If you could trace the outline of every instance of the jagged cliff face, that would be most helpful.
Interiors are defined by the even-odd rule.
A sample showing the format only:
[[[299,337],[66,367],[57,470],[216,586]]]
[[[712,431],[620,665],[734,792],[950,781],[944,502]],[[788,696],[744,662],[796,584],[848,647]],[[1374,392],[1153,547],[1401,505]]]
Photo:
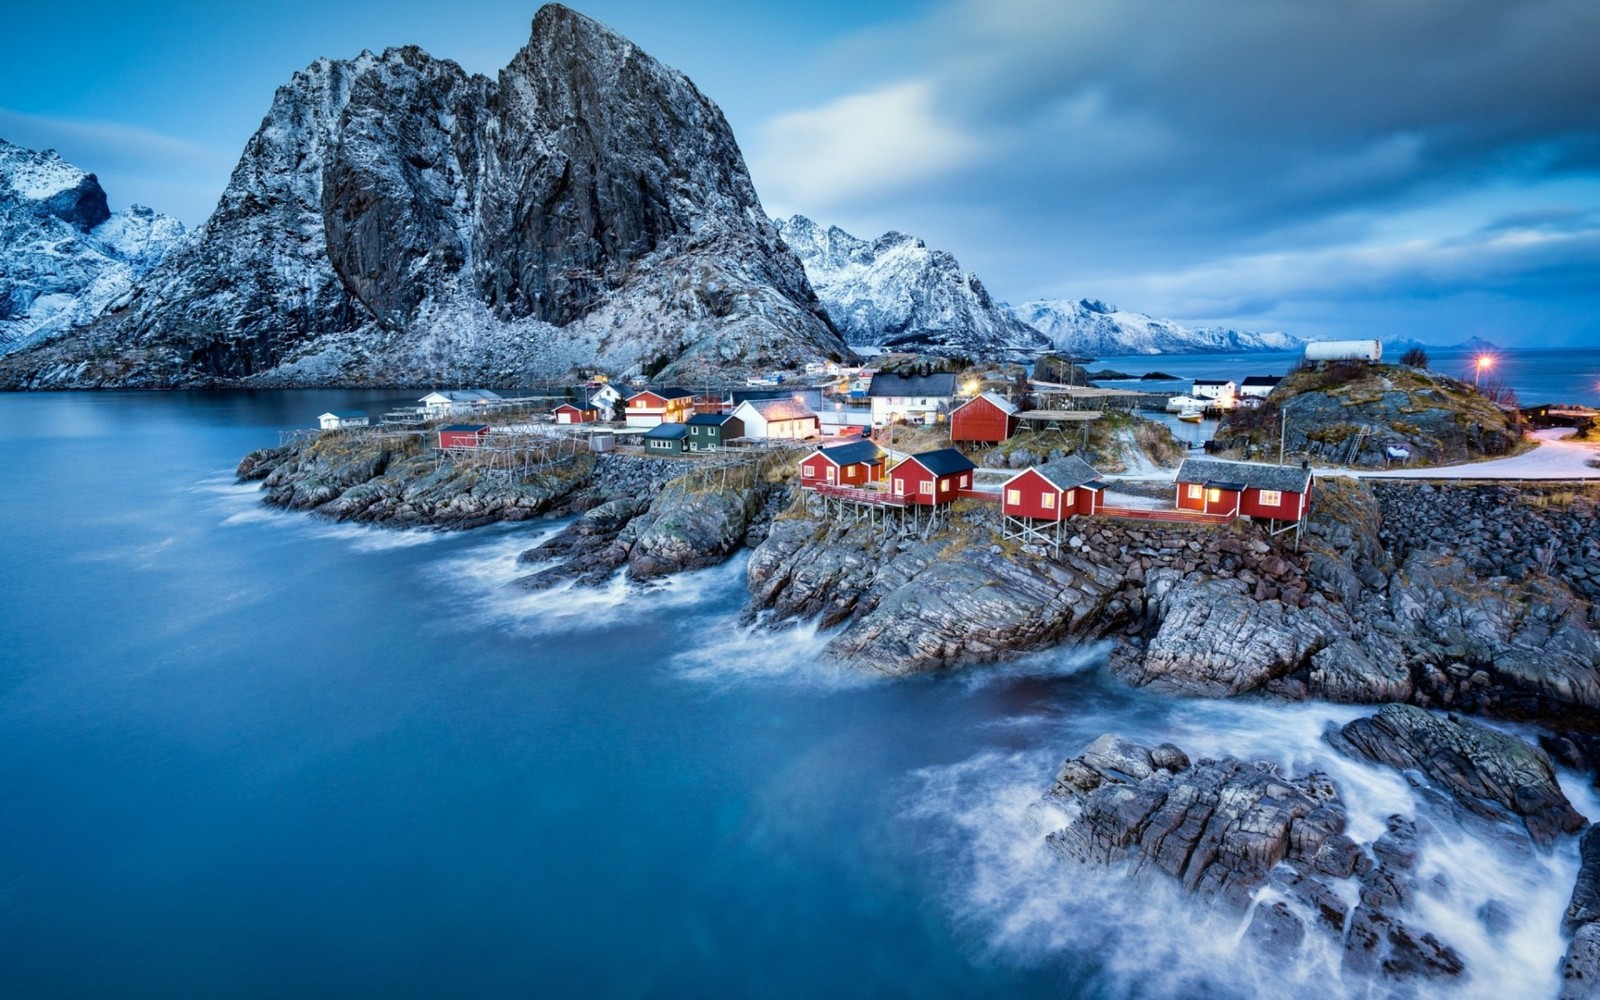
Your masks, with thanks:
[[[602,25],[555,4],[537,12],[530,42],[494,81],[410,47],[344,61],[320,60],[280,88],[211,218],[188,245],[161,264],[128,303],[84,333],[0,364],[0,385],[392,383],[441,378],[514,382],[593,363],[689,374],[700,368],[763,365],[847,354],[793,257],[760,207],[737,144],[719,110],[682,75],[662,65]]]
[[[35,152],[0,139],[0,355],[20,349],[88,321],[111,304],[125,298],[135,282],[185,236],[180,222],[140,206],[112,214],[98,178],[64,161],[55,151]]]
[[[1284,333],[1242,331],[1225,327],[1187,327],[1178,323],[1120,309],[1094,299],[1066,300],[1035,300],[1010,308],[1015,318],[1041,331],[1056,349],[1080,356],[1102,356],[1299,350],[1304,342]]]
[[[1041,333],[1014,318],[1003,304],[994,301],[975,273],[964,272],[956,258],[947,252],[929,249],[922,240],[895,231],[868,242],[835,227],[824,228],[799,215],[778,224],[784,239],[803,262],[808,277],[832,320],[850,344],[970,354],[988,358],[1009,351],[1036,351],[1051,346]]]

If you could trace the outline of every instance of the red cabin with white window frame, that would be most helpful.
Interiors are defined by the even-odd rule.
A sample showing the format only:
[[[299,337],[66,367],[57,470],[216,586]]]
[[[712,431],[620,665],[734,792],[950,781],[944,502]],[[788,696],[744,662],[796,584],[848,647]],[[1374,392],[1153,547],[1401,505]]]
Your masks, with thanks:
[[[862,487],[879,482],[882,478],[887,456],[885,452],[869,439],[848,444],[819,449],[802,459],[800,465],[802,487],[813,488],[819,485],[836,485]]]
[[[1280,466],[1206,459],[1186,459],[1176,475],[1176,504],[1179,509],[1213,514],[1236,515],[1283,521],[1299,521],[1308,513],[1313,475],[1307,466]]]
[[[552,411],[556,424],[578,424],[596,421],[599,415],[597,409],[587,405],[581,406],[571,403],[563,403]]]
[[[985,392],[955,407],[950,413],[950,441],[955,442],[977,442],[996,443],[1006,441],[1016,430],[1018,408],[1007,400],[992,392]]]
[[[888,474],[889,492],[909,503],[927,506],[940,506],[955,500],[960,492],[972,488],[975,465],[956,449],[948,448],[912,455],[891,468]]]
[[[1068,457],[1022,471],[1007,481],[1001,489],[1002,512],[1005,516],[1036,520],[1057,521],[1074,516],[1098,513],[1105,486],[1096,470],[1075,456]]]
[[[490,426],[479,424],[456,424],[440,428],[438,432],[440,449],[459,448],[479,448],[485,441],[490,431]]]

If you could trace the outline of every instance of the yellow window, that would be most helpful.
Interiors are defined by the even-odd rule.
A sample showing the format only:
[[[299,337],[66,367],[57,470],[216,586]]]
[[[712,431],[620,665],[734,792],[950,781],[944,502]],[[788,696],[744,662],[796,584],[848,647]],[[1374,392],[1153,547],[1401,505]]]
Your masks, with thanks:
[[[1215,488],[1208,490],[1207,499],[1208,503],[1215,503],[1220,502],[1222,490]]]
[[[1203,495],[1203,486],[1196,484],[1188,485],[1188,498],[1194,500],[1201,499]]]
[[[1282,492],[1278,491],[1262,490],[1259,495],[1261,504],[1265,506],[1279,506],[1282,502]]]
[[[1043,509],[1052,510],[1056,508],[1056,494],[1047,492],[1041,495]]]
[[[1013,505],[1017,505],[1021,503],[1021,494],[1019,489],[1007,489],[1006,494],[1006,503]]]

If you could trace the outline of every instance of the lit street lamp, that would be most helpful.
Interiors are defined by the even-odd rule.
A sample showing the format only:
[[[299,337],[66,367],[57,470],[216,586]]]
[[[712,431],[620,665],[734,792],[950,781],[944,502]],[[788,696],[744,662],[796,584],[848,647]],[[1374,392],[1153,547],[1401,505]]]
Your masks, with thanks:
[[[1483,372],[1493,366],[1494,359],[1491,355],[1485,354],[1481,354],[1477,356],[1475,363],[1475,388],[1478,388]]]

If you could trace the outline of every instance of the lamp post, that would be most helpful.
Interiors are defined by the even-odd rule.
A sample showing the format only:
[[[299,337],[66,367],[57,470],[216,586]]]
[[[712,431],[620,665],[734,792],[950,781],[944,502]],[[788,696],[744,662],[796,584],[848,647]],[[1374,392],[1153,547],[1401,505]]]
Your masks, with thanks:
[[[1475,388],[1479,387],[1482,374],[1487,369],[1492,367],[1494,360],[1492,356],[1487,354],[1481,354],[1477,356],[1475,363],[1475,377],[1474,384]]]
[[[1285,464],[1286,429],[1287,425],[1287,417],[1289,405],[1296,400],[1291,400],[1280,406],[1280,451],[1279,462],[1280,466]]]

